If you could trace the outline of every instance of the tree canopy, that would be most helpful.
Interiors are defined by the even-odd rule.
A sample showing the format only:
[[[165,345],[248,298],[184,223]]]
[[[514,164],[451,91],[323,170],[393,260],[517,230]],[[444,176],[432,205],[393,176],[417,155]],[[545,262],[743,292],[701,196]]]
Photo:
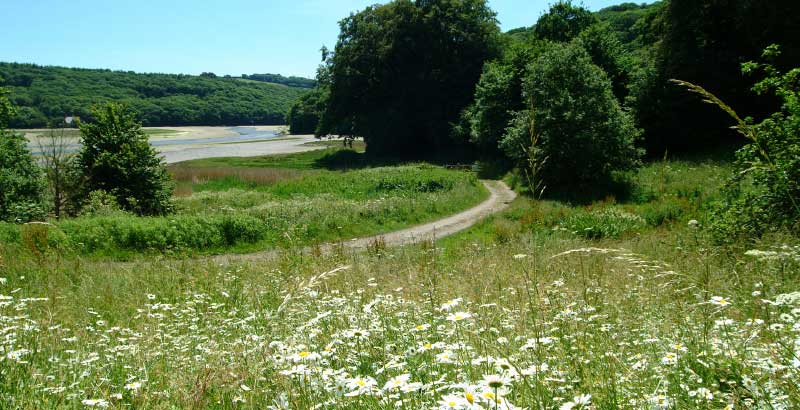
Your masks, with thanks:
[[[582,7],[573,5],[571,0],[560,0],[551,6],[548,12],[541,16],[536,23],[534,30],[535,35],[540,39],[561,42],[568,42],[574,38],[583,31],[597,22],[597,17],[588,10]]]
[[[529,110],[519,112],[510,123],[499,145],[509,158],[515,159],[521,166],[532,166],[524,162],[532,160],[541,171],[537,177],[552,190],[561,190],[565,187],[585,186],[606,180],[616,171],[622,171],[634,168],[640,155],[635,145],[639,132],[634,126],[633,118],[622,110],[612,91],[611,82],[601,68],[594,64],[585,49],[577,41],[566,44],[553,44],[530,65],[525,76],[524,95],[533,111],[533,119]]]
[[[412,152],[424,146],[432,150],[445,147],[449,143],[450,127],[471,100],[485,61],[499,55],[498,40],[499,31],[494,14],[483,0],[465,0],[419,1],[397,0],[384,5],[372,6],[343,20],[337,45],[328,60],[329,83],[321,85],[329,88],[330,95],[320,133],[340,131],[364,137],[370,152]]]

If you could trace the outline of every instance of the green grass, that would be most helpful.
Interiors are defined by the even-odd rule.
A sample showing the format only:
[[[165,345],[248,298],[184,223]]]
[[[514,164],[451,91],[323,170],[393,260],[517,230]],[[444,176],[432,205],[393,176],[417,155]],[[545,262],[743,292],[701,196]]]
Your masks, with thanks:
[[[354,168],[366,163],[363,143],[354,143],[354,150],[342,150],[342,143],[338,141],[316,141],[308,144],[327,146],[328,149],[309,151],[301,153],[283,154],[258,157],[228,157],[197,159],[180,163],[178,166],[197,168],[222,167],[249,168],[271,168],[312,169],[333,168],[336,164],[338,158],[347,157],[353,158],[353,164]]]
[[[706,203],[715,197],[718,184],[731,171],[727,163],[694,160],[649,164],[637,174],[629,195],[586,203],[520,198],[507,211],[466,231],[434,243],[354,253],[342,250],[329,255],[303,254],[289,248],[272,259],[224,266],[200,260],[168,260],[140,255],[129,264],[110,264],[54,251],[33,254],[21,246],[0,241],[0,319],[2,323],[0,391],[10,409],[83,408],[82,399],[103,399],[115,408],[277,408],[386,409],[386,396],[408,409],[435,408],[448,395],[461,402],[470,397],[484,409],[507,408],[486,397],[501,395],[503,402],[532,409],[557,409],[585,394],[591,403],[574,409],[796,408],[800,405],[798,328],[800,321],[800,249],[797,238],[771,236],[754,245],[763,253],[713,245],[705,225]],[[610,211],[627,213],[643,219],[617,235],[584,235],[562,227],[579,218],[602,226],[620,224],[617,217],[589,217]],[[237,199],[245,207],[259,202],[259,195],[294,195],[312,188],[314,181],[302,181],[289,188],[265,187]],[[386,383],[405,374],[399,385],[414,383],[407,391],[385,388]],[[383,175],[413,172],[404,166],[398,170],[364,169]],[[486,387],[487,375],[500,377],[503,387]],[[376,387],[358,390],[359,376]],[[209,186],[200,195],[225,193]]]
[[[270,249],[313,245],[384,233],[431,221],[462,211],[484,200],[489,194],[474,175],[424,164],[356,169],[348,171],[309,169],[315,157],[305,154],[249,159],[230,158],[190,162],[170,167],[177,182],[175,202],[178,210],[175,215],[160,217],[138,217],[120,212],[113,212],[107,215],[92,215],[52,222],[51,234],[42,235],[45,241],[36,248],[49,247],[99,258],[130,259],[139,254],[160,254],[179,255],[251,252]],[[26,242],[18,226],[0,223],[0,237],[7,237],[17,243]]]
[[[181,132],[175,130],[167,129],[150,128],[142,130],[148,135],[151,136],[165,135],[178,134]]]
[[[243,144],[254,143],[271,142],[282,141],[295,140],[298,138],[292,137],[280,137],[276,138],[270,138],[258,140],[239,141],[223,142],[218,145],[224,145]]]

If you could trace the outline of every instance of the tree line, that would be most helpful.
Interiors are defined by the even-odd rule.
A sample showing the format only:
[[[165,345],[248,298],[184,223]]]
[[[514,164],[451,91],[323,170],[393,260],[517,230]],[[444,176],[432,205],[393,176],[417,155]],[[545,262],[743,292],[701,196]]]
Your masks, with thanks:
[[[256,81],[286,85],[291,87],[310,88],[314,88],[316,85],[316,80],[293,76],[286,77],[279,74],[242,74],[240,78],[244,79]]]
[[[258,81],[246,81],[236,78],[219,78],[209,73],[199,76],[163,74],[138,74],[133,72],[41,66],[30,64],[0,63],[0,74],[9,93],[10,100],[17,108],[8,125],[12,128],[35,128],[61,123],[65,116],[76,116],[88,121],[93,120],[92,105],[113,102],[123,103],[135,111],[144,126],[194,125],[237,125],[254,124],[275,125],[284,123],[286,113],[292,104],[307,91],[308,83],[289,77],[271,76],[272,81],[258,75]]]

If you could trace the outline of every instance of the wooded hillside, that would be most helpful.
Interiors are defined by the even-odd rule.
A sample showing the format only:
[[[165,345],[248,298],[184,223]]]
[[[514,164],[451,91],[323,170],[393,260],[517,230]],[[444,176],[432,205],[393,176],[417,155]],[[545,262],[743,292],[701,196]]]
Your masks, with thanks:
[[[11,101],[18,108],[9,125],[14,128],[42,127],[63,121],[64,116],[78,116],[85,120],[91,118],[90,106],[113,101],[127,104],[137,113],[145,126],[190,125],[203,125],[282,124],[289,107],[306,92],[305,88],[258,81],[243,81],[237,78],[224,78],[206,75],[142,74],[132,72],[41,66],[29,64],[0,63],[0,78],[8,90]]]

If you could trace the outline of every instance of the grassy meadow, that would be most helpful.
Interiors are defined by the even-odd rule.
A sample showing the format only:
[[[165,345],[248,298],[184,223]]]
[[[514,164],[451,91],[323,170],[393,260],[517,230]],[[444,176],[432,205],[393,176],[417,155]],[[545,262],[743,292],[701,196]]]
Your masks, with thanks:
[[[19,244],[0,244],[0,389],[6,408],[291,409],[667,409],[787,409],[800,407],[800,292],[800,249],[788,238],[774,237],[746,246],[718,247],[711,243],[704,224],[707,207],[731,169],[727,161],[673,160],[648,164],[634,177],[632,186],[615,196],[592,201],[518,198],[510,209],[450,238],[409,247],[316,255],[286,249],[270,260],[221,266],[201,259],[178,260],[139,256],[126,264],[115,264],[53,250],[37,255]],[[219,167],[238,160],[206,160],[190,195],[180,198],[179,224],[204,208],[239,207],[234,211],[261,219],[267,197],[295,221],[322,227],[322,210],[333,207],[346,218],[370,221],[370,215],[397,215],[432,198],[416,191],[422,169],[431,181],[461,181],[465,177],[418,165],[343,172],[290,167],[264,174],[244,167],[238,177],[218,179]],[[253,160],[301,163],[296,157]],[[384,190],[368,189],[381,180]]]
[[[187,255],[232,252],[237,253],[286,247],[305,246],[338,241],[387,232],[430,221],[464,210],[482,201],[489,194],[474,175],[421,163],[396,166],[364,166],[361,151],[336,148],[313,152],[261,158],[222,158],[184,163],[171,166],[170,170],[176,182],[175,193],[176,214],[162,217],[139,217],[101,205],[92,214],[52,222],[52,226],[0,223],[0,239],[25,246],[41,253],[53,248],[63,252],[109,259],[130,259],[139,254]],[[348,164],[350,160],[356,161],[355,168],[331,169],[330,164]]]

